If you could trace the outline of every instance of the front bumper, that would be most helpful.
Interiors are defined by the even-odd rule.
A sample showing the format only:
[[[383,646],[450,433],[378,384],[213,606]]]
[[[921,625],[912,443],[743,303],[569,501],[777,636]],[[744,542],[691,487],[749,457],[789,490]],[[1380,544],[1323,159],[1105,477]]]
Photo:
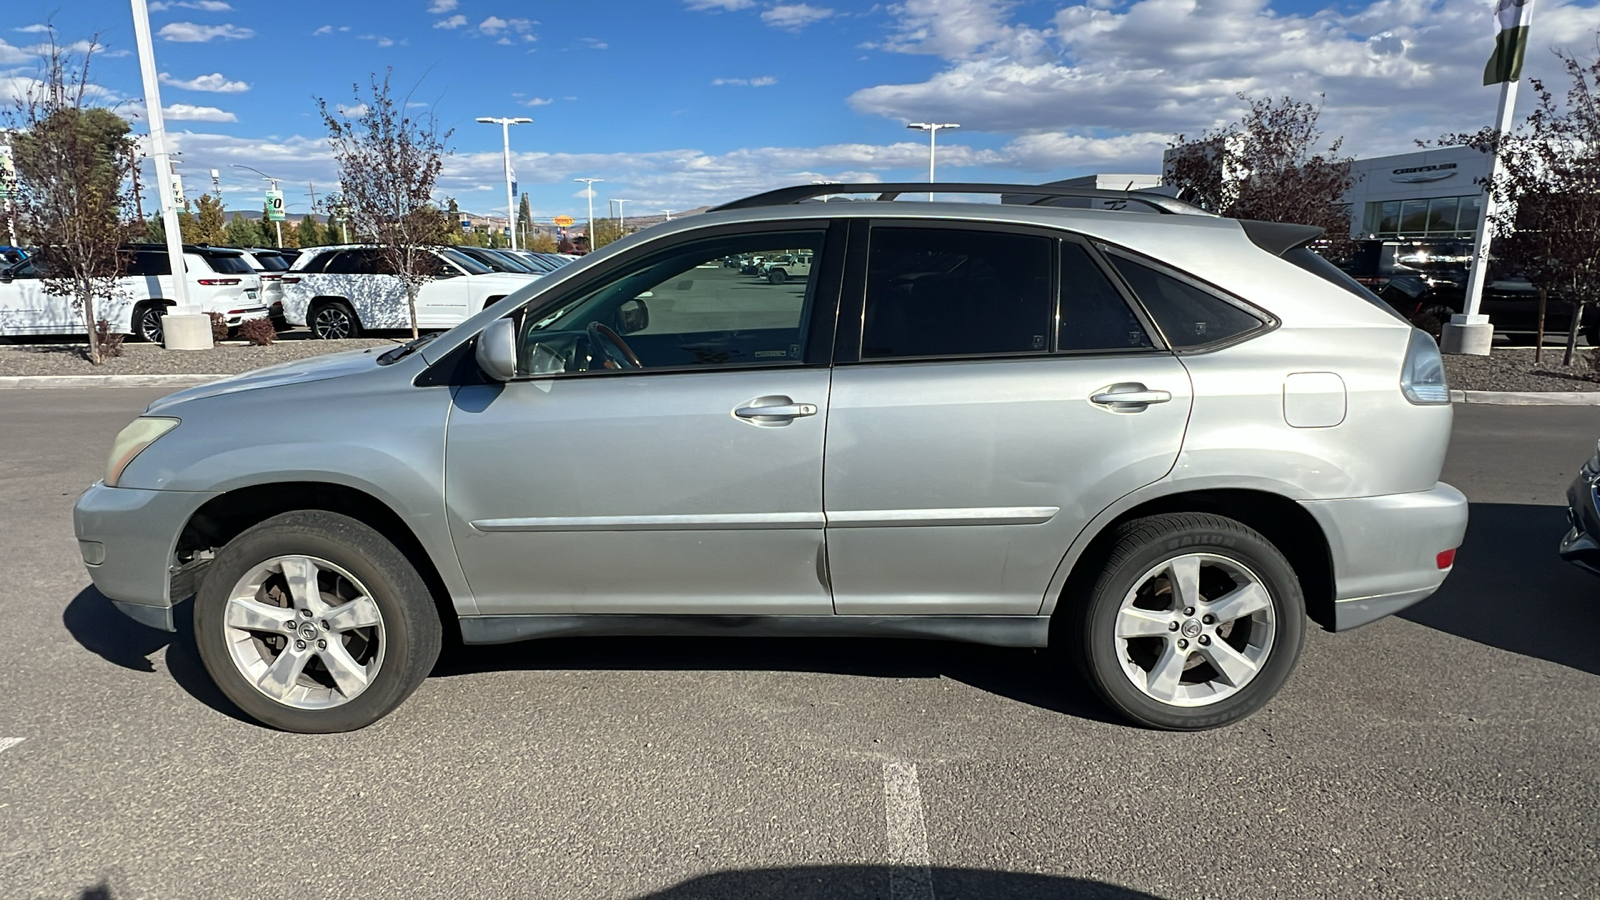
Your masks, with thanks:
[[[185,596],[173,597],[173,574],[177,567],[174,555],[179,535],[196,510],[218,493],[167,491],[107,487],[99,481],[81,494],[74,508],[74,528],[89,576],[99,591],[112,600],[119,609],[141,623],[172,631],[171,606]]]
[[[1316,519],[1328,541],[1335,583],[1334,631],[1348,630],[1397,612],[1435,593],[1453,567],[1439,568],[1439,553],[1461,546],[1468,520],[1468,501],[1457,489],[1441,482],[1430,491],[1336,500],[1304,501],[1300,504]]]
[[[1594,467],[1595,459],[1591,459],[1582,468],[1567,490],[1569,529],[1557,548],[1561,558],[1594,574],[1600,574],[1600,504],[1595,485],[1600,476]]]

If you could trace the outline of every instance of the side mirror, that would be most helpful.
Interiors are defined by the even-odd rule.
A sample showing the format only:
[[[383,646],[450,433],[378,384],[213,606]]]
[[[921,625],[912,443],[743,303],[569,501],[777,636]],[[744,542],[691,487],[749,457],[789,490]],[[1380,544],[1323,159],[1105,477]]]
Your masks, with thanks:
[[[476,361],[486,376],[495,381],[506,382],[515,377],[517,358],[515,342],[516,338],[515,322],[507,318],[493,320],[479,335],[475,350]]]
[[[648,327],[650,318],[648,306],[643,299],[636,298],[625,302],[619,306],[617,313],[617,331],[621,334],[632,334],[643,330]]]

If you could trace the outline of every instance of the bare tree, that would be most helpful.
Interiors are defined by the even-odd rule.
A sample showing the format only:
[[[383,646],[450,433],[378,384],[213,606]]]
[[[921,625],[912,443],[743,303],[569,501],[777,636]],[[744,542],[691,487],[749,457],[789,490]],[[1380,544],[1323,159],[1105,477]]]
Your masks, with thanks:
[[[1253,99],[1238,94],[1250,107],[1240,120],[1191,138],[1181,134],[1175,137],[1163,182],[1179,188],[1179,197],[1227,217],[1315,225],[1325,229],[1324,241],[1336,253],[1347,252],[1351,246],[1348,214],[1343,197],[1354,182],[1350,157],[1339,155],[1343,138],[1336,138],[1323,150],[1315,149],[1324,139],[1318,124],[1321,107],[1285,96],[1279,99]]]
[[[341,196],[352,231],[377,243],[390,269],[405,287],[413,339],[418,335],[416,301],[420,287],[436,274],[436,258],[426,248],[447,243],[447,221],[430,199],[447,152],[445,145],[452,132],[439,133],[433,114],[407,115],[405,97],[397,101],[391,94],[392,68],[381,83],[373,76],[370,83],[370,96],[364,99],[359,85],[354,87],[355,103],[352,107],[330,107],[325,99],[317,100],[340,172]]]
[[[49,294],[70,298],[83,319],[90,361],[98,366],[102,357],[96,329],[98,299],[112,297],[121,270],[117,249],[125,235],[123,220],[130,198],[124,186],[130,171],[132,147],[127,121],[106,109],[86,105],[92,88],[88,72],[98,35],[80,57],[56,43],[53,30],[38,76],[6,114],[18,183],[14,217],[21,237],[37,245],[42,288]]]

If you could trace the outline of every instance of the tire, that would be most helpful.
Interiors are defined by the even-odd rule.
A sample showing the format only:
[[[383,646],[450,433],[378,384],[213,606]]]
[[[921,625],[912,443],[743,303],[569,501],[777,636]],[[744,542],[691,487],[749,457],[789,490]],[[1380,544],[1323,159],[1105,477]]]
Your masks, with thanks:
[[[786,271],[782,269],[774,269],[768,272],[767,278],[770,284],[777,285],[784,284],[788,279]]]
[[[1211,514],[1181,513],[1137,519],[1119,526],[1087,598],[1066,609],[1070,648],[1083,675],[1107,705],[1139,725],[1166,730],[1201,730],[1229,724],[1253,713],[1274,696],[1292,673],[1304,641],[1305,619],[1303,592],[1293,569],[1277,548],[1255,531],[1233,520]],[[1175,580],[1180,594],[1185,580],[1200,598],[1181,604],[1171,600]]]
[[[194,630],[201,659],[219,689],[249,716],[266,725],[295,733],[326,733],[352,731],[370,725],[392,711],[422,683],[440,653],[442,627],[431,594],[411,563],[379,533],[353,518],[323,511],[298,511],[275,516],[241,533],[218,552],[194,601]],[[287,582],[290,574],[308,572],[308,564],[320,589],[311,597],[297,596]],[[273,675],[281,676],[282,687],[272,686]]]
[[[341,339],[358,337],[362,330],[358,319],[349,304],[341,300],[331,300],[317,304],[311,313],[309,324],[312,336],[317,339]]]
[[[162,343],[164,339],[164,330],[160,318],[167,313],[167,308],[164,304],[152,302],[138,304],[134,309],[131,318],[132,336],[134,340],[152,343]]]

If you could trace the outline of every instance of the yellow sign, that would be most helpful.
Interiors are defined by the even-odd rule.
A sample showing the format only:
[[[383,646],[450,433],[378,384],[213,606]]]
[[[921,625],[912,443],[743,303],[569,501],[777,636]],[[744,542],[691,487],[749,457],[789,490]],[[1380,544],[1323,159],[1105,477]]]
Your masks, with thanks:
[[[571,226],[576,222],[572,217],[564,215],[553,217],[553,223],[558,226],[563,228]]]

